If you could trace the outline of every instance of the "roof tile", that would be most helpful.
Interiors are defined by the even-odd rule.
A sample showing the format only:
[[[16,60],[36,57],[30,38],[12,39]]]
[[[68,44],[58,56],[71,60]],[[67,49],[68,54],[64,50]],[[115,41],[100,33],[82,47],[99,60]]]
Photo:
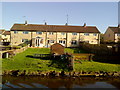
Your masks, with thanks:
[[[20,31],[24,31],[22,30],[26,31],[24,30],[29,31],[41,31],[46,32],[44,31],[51,32],[73,32],[88,33],[100,33],[98,29],[94,26],[85,26],[87,27],[79,26],[72,26],[58,25],[45,25],[31,24],[26,24],[28,25],[22,24],[14,24],[11,29],[11,31],[17,30]]]

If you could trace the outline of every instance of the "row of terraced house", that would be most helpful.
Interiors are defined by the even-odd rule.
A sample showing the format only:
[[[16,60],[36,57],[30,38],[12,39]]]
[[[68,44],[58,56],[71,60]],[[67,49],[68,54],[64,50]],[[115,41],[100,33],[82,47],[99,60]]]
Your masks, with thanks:
[[[6,35],[11,45],[18,45],[22,43],[29,42],[31,47],[48,47],[53,44],[55,43],[59,43],[64,46],[67,47],[77,47],[81,44],[80,43],[86,42],[90,44],[100,44],[100,32],[97,28],[96,26],[88,26],[85,24],[82,26],[74,26],[66,24],[64,25],[47,25],[47,23],[43,24],[28,24],[26,21],[25,24],[15,24],[11,27],[10,32],[9,31],[6,31],[7,33],[7,35]],[[108,27],[104,35],[104,40],[108,41],[112,40],[110,41],[118,42],[120,39],[120,27],[118,24],[118,27]],[[1,34],[1,40],[4,40],[4,41],[1,42],[5,42],[4,38],[3,39],[3,34]],[[2,30],[1,31],[2,33]],[[9,38],[8,36],[9,35]],[[9,32],[9,34],[8,33]]]

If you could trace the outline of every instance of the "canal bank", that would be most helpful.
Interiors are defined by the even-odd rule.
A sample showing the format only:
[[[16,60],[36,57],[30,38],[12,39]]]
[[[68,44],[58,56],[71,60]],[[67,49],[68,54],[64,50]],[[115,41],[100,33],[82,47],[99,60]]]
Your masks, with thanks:
[[[38,71],[34,71],[22,70],[23,71],[17,70],[5,70],[2,72],[2,76],[8,75],[15,76],[46,76],[50,77],[48,76],[57,77],[120,77],[120,72],[112,72],[98,71],[95,72],[91,71],[87,72],[83,71],[77,72],[71,71],[73,72],[58,71],[60,72],[54,71],[47,71],[49,72],[45,71],[47,72],[36,70]]]

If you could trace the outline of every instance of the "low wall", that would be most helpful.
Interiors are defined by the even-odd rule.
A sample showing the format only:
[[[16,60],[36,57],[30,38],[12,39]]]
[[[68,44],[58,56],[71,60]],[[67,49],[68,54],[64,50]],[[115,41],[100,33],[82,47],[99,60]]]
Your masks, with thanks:
[[[19,49],[16,49],[12,52],[16,54],[17,54],[22,52],[26,50],[28,47],[29,46],[24,46],[26,47],[23,47]]]
[[[71,55],[73,55],[73,59],[76,60],[88,60],[88,61],[92,60],[92,56],[93,58],[94,54],[89,54],[83,53],[77,54],[78,53],[74,54]]]
[[[24,51],[29,47],[27,46],[23,47],[19,49],[16,49],[3,51],[0,52],[0,58],[8,58],[14,56],[19,53],[23,52]]]

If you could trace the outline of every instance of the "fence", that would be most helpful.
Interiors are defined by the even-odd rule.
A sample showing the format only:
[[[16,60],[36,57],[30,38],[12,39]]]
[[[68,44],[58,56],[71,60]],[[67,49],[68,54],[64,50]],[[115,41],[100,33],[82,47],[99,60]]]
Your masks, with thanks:
[[[19,49],[15,49],[9,50],[1,51],[0,56],[0,58],[4,58],[13,57],[15,55],[24,51],[28,48],[28,46],[24,46],[26,47],[23,47]]]

